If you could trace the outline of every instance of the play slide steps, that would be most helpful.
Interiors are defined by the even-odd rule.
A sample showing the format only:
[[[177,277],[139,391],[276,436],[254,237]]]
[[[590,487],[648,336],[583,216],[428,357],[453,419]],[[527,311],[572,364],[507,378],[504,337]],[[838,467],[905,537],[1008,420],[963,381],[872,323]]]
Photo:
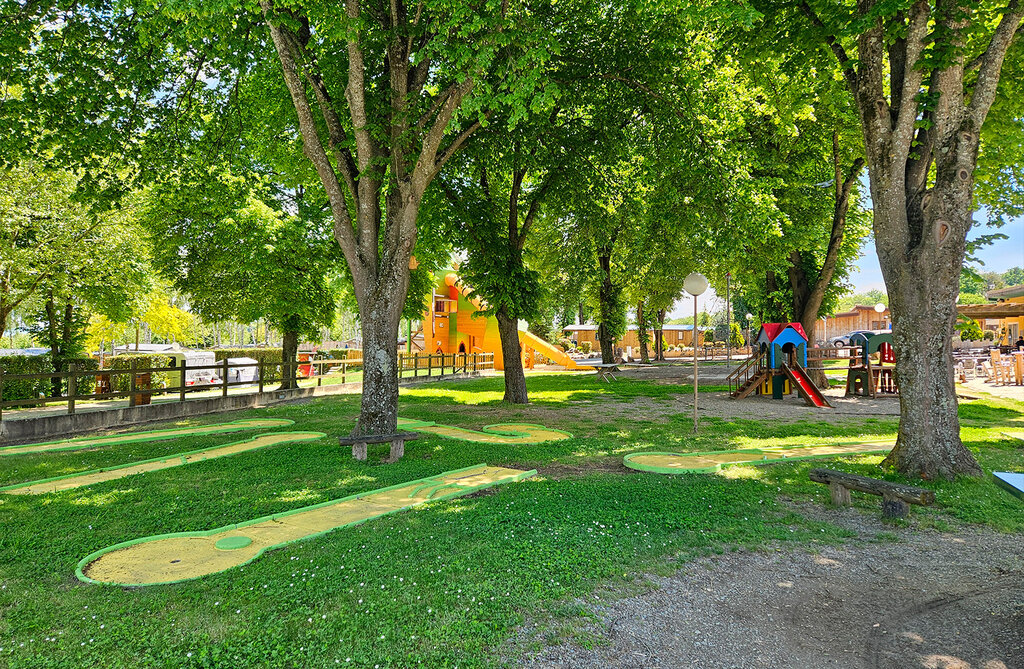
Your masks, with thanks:
[[[438,435],[445,438],[480,443],[527,445],[566,440],[573,438],[572,434],[540,425],[519,423],[504,423],[485,426],[479,431],[439,424],[433,422],[399,418],[398,423],[399,428]]]
[[[312,538],[339,528],[348,527],[430,502],[462,496],[488,487],[521,480],[536,475],[536,470],[526,471],[480,464],[429,477],[207,531],[177,533],[152,536],[116,544],[90,554],[79,562],[76,572],[77,577],[84,582],[128,586],[143,586],[173,583],[202,577],[246,564],[267,551],[300,540]]]
[[[31,495],[57,492],[121,478],[137,474],[190,464],[196,462],[223,457],[283,443],[317,440],[328,435],[320,432],[307,432],[295,431],[263,434],[250,439],[220,446],[177,454],[106,468],[8,486],[0,488],[0,492],[10,495]]]
[[[292,425],[294,421],[286,419],[244,419],[230,422],[146,431],[80,438],[50,442],[4,447],[0,448],[0,456],[55,451],[77,450],[117,444],[152,441],[167,440],[185,436],[201,436]]]
[[[782,461],[790,461],[889,452],[893,447],[892,442],[859,442],[854,443],[768,448],[757,448],[691,453],[657,452],[640,452],[627,454],[622,461],[626,467],[640,471],[667,474],[694,473],[713,473],[729,466],[769,464]]]

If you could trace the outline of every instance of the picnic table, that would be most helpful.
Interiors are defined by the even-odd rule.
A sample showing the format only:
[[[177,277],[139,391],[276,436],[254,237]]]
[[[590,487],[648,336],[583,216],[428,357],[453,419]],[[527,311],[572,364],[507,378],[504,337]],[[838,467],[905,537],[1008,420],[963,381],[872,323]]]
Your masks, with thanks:
[[[618,363],[587,363],[587,366],[594,367],[597,375],[600,379],[610,383],[610,379],[615,380],[616,378],[613,373],[621,371]]]

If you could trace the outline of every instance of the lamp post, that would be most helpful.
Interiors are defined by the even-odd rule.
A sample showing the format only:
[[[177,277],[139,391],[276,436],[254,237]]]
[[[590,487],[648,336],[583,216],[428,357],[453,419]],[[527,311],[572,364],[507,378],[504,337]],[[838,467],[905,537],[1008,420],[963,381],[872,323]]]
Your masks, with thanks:
[[[727,338],[726,336],[727,359],[727,363],[731,363],[731,309],[730,300],[731,278],[731,272],[727,272],[726,277],[727,281],[726,292]]]
[[[877,303],[874,307],[874,309],[879,316],[885,311],[886,307],[883,303]],[[885,326],[885,320],[883,317],[881,322],[883,327],[879,329],[887,329]]]
[[[752,343],[750,339],[751,334],[751,330],[752,320],[754,316],[749,312],[745,314],[747,326],[746,327],[746,341],[747,347],[751,349],[751,355],[753,355],[752,347]]]
[[[708,281],[706,277],[696,271],[685,277],[683,286],[685,291],[691,295],[694,299],[693,349],[694,353],[693,364],[694,362],[694,392],[693,415],[693,425],[695,434],[698,428],[698,368],[697,345],[697,297],[705,292],[708,286]]]

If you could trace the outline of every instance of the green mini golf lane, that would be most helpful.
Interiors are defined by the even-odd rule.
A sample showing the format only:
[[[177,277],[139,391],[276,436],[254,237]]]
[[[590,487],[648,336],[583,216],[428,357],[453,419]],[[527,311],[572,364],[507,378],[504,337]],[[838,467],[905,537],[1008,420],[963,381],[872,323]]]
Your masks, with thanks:
[[[572,434],[540,425],[520,423],[504,423],[485,426],[479,431],[412,419],[398,418],[398,426],[405,429],[426,432],[451,439],[480,443],[528,445],[572,439]]]
[[[755,448],[693,453],[655,452],[639,452],[626,455],[623,460],[624,466],[641,471],[667,474],[690,473],[711,473],[730,466],[767,464],[777,462],[887,452],[894,448],[890,442],[857,442],[853,443],[767,448]]]
[[[417,480],[207,531],[158,535],[116,544],[88,555],[78,563],[76,574],[84,582],[128,586],[141,586],[167,584],[198,578],[246,564],[266,551],[433,501],[443,500],[468,494],[491,486],[521,480],[535,475],[537,470],[525,471],[481,464]]]
[[[195,436],[226,433],[292,425],[294,421],[287,419],[244,419],[230,422],[138,432],[134,432],[94,437],[87,437],[50,442],[4,447],[0,448],[0,456],[53,451],[77,450],[109,445],[138,442],[166,440],[186,436]]]
[[[141,473],[175,467],[249,451],[277,444],[320,439],[328,435],[320,432],[296,432],[265,433],[247,440],[210,448],[176,454],[98,470],[93,470],[69,475],[8,486],[0,488],[0,492],[13,495],[38,494],[61,491],[125,477]]]

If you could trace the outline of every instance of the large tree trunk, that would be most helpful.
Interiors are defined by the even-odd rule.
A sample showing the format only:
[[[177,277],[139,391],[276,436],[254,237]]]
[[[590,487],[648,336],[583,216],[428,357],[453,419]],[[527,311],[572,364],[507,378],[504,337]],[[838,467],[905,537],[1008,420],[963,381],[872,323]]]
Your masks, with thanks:
[[[503,307],[495,313],[498,326],[504,364],[504,380],[505,388],[504,401],[516,404],[528,404],[527,388],[518,333],[518,325],[517,320],[509,316]]]
[[[907,475],[929,479],[952,478],[958,474],[980,475],[983,471],[961,441],[953,371],[952,340],[960,273],[964,256],[966,234],[971,224],[969,211],[970,199],[949,191],[942,193],[939,183],[930,199],[943,204],[921,207],[920,201],[906,201],[902,192],[892,193],[875,187],[873,178],[873,195],[876,237],[892,225],[887,218],[914,216],[921,235],[914,250],[907,253],[906,246],[878,243],[879,259],[887,289],[893,321],[893,339],[900,396],[900,422],[896,446],[883,463]]]
[[[599,290],[600,313],[601,321],[598,326],[598,338],[601,349],[602,364],[613,364],[615,360],[615,340],[614,333],[607,323],[618,316],[613,313],[618,307],[617,293],[618,289],[611,280],[610,260],[610,254],[602,254],[598,258],[601,274],[601,282]]]
[[[282,346],[282,376],[280,389],[292,389],[298,387],[297,378],[297,357],[299,338],[299,334],[295,329],[285,326],[283,331]]]
[[[667,315],[667,309],[659,309],[657,313],[657,324],[654,331],[655,335],[654,346],[655,344],[655,359],[658,361],[666,361],[664,346],[664,332],[663,328]]]
[[[638,338],[641,356],[642,363],[650,363],[648,340],[648,332],[645,319],[644,300],[638,301],[637,310]]]
[[[60,372],[62,357],[60,347],[61,338],[58,334],[57,318],[58,319],[54,295],[51,289],[47,294],[44,308],[47,320],[47,337],[49,341],[51,356],[51,365],[54,372]],[[51,380],[51,397],[61,397],[62,385],[60,376],[53,376]]]

